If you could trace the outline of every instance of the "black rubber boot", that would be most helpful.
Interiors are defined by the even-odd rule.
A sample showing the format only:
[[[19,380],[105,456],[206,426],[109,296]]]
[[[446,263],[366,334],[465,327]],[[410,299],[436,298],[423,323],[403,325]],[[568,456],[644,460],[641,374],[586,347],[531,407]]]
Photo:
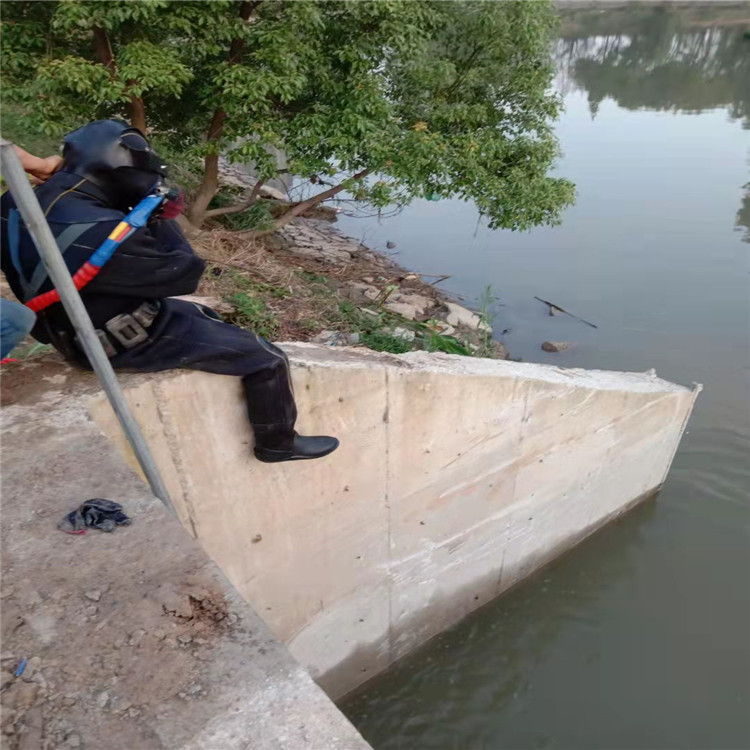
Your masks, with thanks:
[[[272,441],[269,446],[256,429],[256,445],[254,451],[258,460],[268,463],[321,458],[330,454],[338,448],[339,442],[336,438],[325,436],[301,436],[295,433],[281,441],[276,440]]]
[[[248,415],[254,431],[256,444],[254,451],[258,460],[269,463],[320,458],[334,452],[340,443],[336,438],[325,436],[299,436],[294,429],[297,413],[291,383],[288,361],[282,350],[262,340],[264,347],[273,357],[269,366],[242,379],[246,398]]]

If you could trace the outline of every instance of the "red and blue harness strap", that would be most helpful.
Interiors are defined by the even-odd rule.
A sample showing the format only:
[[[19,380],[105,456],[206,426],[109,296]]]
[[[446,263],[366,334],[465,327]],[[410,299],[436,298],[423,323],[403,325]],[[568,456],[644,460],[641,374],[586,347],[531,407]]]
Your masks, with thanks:
[[[121,243],[134,233],[137,229],[144,226],[153,212],[165,199],[165,195],[153,194],[145,198],[121,221],[93,254],[72,276],[75,287],[79,290],[86,286],[100,271],[103,266],[110,260]],[[53,290],[37,296],[25,303],[32,311],[37,312],[55,303],[60,301],[59,291]]]

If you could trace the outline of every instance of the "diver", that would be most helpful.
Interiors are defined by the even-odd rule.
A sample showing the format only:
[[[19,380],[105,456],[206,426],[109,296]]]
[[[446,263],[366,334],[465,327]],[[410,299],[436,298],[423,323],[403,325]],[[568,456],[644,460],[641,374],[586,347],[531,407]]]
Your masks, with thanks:
[[[166,210],[125,239],[99,273],[81,291],[81,297],[114,369],[151,373],[180,367],[241,378],[249,419],[255,435],[255,456],[264,463],[319,458],[332,453],[340,443],[331,436],[299,436],[294,429],[297,415],[288,359],[282,350],[252,332],[223,322],[220,316],[208,307],[171,297],[194,293],[205,266]],[[58,171],[35,191],[70,272],[75,274],[133,207],[163,185],[168,172],[142,132],[116,120],[90,122],[64,138],[63,161]],[[15,295],[23,302],[53,289],[31,237],[19,216],[8,190],[0,200],[1,267]],[[40,311],[31,335],[40,342],[53,344],[68,360],[86,368],[90,366],[62,305],[58,302]]]

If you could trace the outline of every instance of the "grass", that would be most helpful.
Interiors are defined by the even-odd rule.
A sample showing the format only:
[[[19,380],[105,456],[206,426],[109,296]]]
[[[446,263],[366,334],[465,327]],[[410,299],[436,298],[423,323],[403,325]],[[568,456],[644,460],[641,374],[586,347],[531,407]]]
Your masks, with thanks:
[[[248,328],[263,337],[269,339],[274,338],[279,329],[279,322],[274,313],[269,310],[265,301],[246,292],[239,292],[226,298],[236,307],[236,312],[230,317],[232,322],[242,327]]]

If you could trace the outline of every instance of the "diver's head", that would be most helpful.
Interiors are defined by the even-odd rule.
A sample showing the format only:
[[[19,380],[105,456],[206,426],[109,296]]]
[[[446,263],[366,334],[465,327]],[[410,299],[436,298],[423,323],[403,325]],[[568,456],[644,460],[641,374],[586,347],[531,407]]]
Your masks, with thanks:
[[[63,151],[63,169],[78,174],[98,186],[106,194],[111,205],[122,210],[132,208],[146,196],[162,185],[167,175],[166,167],[141,131],[118,120],[98,120],[65,135]]]

